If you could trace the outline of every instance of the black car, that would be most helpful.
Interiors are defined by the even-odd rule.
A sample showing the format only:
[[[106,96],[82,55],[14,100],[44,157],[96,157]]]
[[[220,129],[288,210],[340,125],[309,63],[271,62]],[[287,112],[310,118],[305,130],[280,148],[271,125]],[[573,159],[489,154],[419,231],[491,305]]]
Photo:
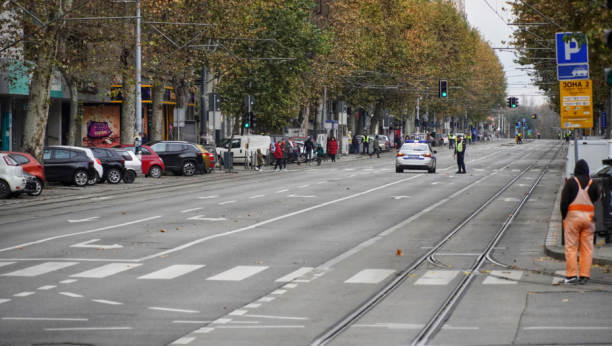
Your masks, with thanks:
[[[100,183],[107,181],[111,184],[116,184],[120,182],[123,178],[126,173],[125,162],[124,158],[120,155],[113,149],[107,148],[98,148],[94,147],[89,149],[91,149],[93,153],[95,158],[100,160],[100,162],[103,168],[103,176],[97,181]]]
[[[198,172],[203,172],[206,168],[203,156],[203,152],[194,145],[183,141],[155,141],[145,144],[152,148],[163,161],[165,170],[173,172],[176,175],[180,175],[191,176]]]
[[[60,182],[67,186],[73,184],[79,186],[85,186],[90,177],[95,177],[96,172],[93,161],[87,155],[85,151],[76,149],[53,147],[45,147],[43,155],[45,177],[47,182]]]
[[[40,184],[38,180],[35,176],[24,171],[24,176],[26,179],[26,186],[24,190],[29,196],[39,196],[42,192],[42,184]]]

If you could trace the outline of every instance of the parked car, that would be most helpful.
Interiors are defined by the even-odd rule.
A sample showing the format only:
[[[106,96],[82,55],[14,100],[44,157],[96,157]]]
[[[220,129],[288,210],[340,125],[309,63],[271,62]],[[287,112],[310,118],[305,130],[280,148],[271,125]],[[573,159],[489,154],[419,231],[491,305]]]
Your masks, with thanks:
[[[204,160],[202,151],[196,147],[196,146],[183,141],[153,141],[146,144],[161,157],[164,163],[166,169],[176,175],[181,175],[190,176],[208,169]]]
[[[38,183],[38,178],[33,175],[26,172],[24,172],[24,176],[26,179],[26,186],[24,190],[29,196],[39,196],[42,192],[42,187],[43,186]]]
[[[126,149],[121,149],[113,148],[125,161],[126,172],[123,177],[123,182],[129,184],[134,183],[137,176],[142,174],[142,164],[138,156],[131,151]]]
[[[26,189],[26,179],[24,176],[23,168],[20,166],[19,162],[10,155],[5,153],[0,153],[0,199],[5,199],[11,196],[18,196]]]
[[[89,157],[87,152],[80,148],[62,147],[45,147],[43,152],[44,170],[47,181],[59,182],[67,186],[73,184],[81,187],[87,185],[91,178],[96,177],[97,171],[94,165],[95,159]]]
[[[214,146],[212,146],[212,150],[208,150],[204,145],[196,144],[196,148],[197,147],[203,152],[204,156],[203,155],[205,162],[207,157],[208,157],[208,162],[207,164],[208,168],[208,172],[209,172],[213,171],[216,164],[216,151],[214,150]]]
[[[30,154],[22,152],[11,152],[7,151],[3,153],[9,154],[17,161],[18,161],[24,171],[36,177],[37,181],[37,191],[40,190],[41,192],[45,184],[46,179],[43,166],[34,158]]]
[[[126,172],[125,159],[120,156],[116,151],[111,148],[89,148],[93,151],[95,158],[99,159],[103,167],[104,174],[98,181],[99,183],[103,183],[107,181],[111,184],[116,184],[120,182],[123,178]]]
[[[90,175],[87,185],[95,185],[98,181],[99,178],[104,176],[104,170],[100,160],[96,159],[91,148],[71,146],[52,146],[59,148],[64,148],[80,150],[86,153],[86,154],[94,163],[94,167],[97,173],[91,176]]]
[[[386,151],[390,151],[391,149],[391,144],[389,139],[388,136],[385,135],[373,135],[374,139],[377,136],[379,137],[379,144],[381,148],[381,150]]]
[[[165,166],[163,161],[159,155],[148,145],[141,145],[141,156],[140,158],[142,166],[141,168],[143,173],[145,177],[160,178],[164,172]],[[135,148],[133,144],[122,144],[112,147],[115,148],[119,148],[126,149],[135,154]]]

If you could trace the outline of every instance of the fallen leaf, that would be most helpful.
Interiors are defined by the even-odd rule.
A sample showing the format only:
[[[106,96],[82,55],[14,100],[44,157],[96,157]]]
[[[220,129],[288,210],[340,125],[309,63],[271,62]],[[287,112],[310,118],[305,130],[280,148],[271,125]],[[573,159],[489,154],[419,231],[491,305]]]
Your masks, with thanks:
[[[121,214],[125,214],[126,213],[122,211]]]
[[[167,232],[165,229],[161,229],[160,232],[164,233]]]
[[[402,257],[403,255],[403,253],[401,249],[397,249],[396,256]]]
[[[568,302],[569,300],[568,299],[564,299],[563,302]]]

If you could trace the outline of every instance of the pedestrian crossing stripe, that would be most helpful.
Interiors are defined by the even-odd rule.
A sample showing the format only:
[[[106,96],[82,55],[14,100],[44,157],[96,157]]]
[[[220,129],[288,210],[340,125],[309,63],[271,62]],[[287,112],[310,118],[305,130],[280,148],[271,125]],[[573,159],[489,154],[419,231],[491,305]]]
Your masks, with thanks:
[[[69,277],[92,278],[103,278],[137,267],[143,264],[136,264],[116,263],[112,263],[107,265],[89,270],[78,274],[72,275]]]
[[[459,271],[446,270],[437,270],[435,271],[428,271],[420,278],[413,284],[417,285],[446,285],[456,277]]]
[[[206,265],[173,265],[157,271],[137,278],[140,279],[167,279],[165,280],[173,279],[201,268]]]
[[[268,268],[267,266],[238,266],[231,269],[216,275],[205,280],[214,281],[239,281],[243,280],[264,270]]]

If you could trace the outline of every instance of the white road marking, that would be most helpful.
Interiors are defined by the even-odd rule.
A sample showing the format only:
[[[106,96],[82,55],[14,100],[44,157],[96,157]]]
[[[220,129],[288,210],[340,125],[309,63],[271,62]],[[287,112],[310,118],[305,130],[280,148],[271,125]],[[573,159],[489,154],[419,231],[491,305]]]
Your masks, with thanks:
[[[265,302],[269,302],[275,299],[274,297],[263,297],[258,300],[257,301]]]
[[[250,308],[248,309],[256,308],[262,305],[263,304],[252,303],[250,304],[248,304],[243,307],[246,308]]]
[[[113,248],[122,248],[123,246],[117,244],[109,245],[88,245],[95,242],[100,241],[100,239],[93,239],[91,240],[73,245],[69,246],[71,247],[90,248],[115,249]]]
[[[394,199],[397,200],[405,198],[413,198],[410,196],[390,196]]]
[[[432,183],[431,184],[431,185],[444,184],[446,183],[440,182],[434,182]]]
[[[152,273],[139,277],[137,279],[173,279],[201,268],[206,266],[204,265],[173,265],[168,267]]]
[[[224,218],[206,218],[205,215],[198,215],[198,216],[187,218],[187,220],[191,220],[208,221],[224,221],[228,219]]]
[[[379,283],[395,272],[395,270],[375,269],[364,269],[356,274],[352,277],[345,281],[345,283],[370,283],[375,284]]]
[[[517,281],[522,277],[523,271],[511,271],[505,270],[507,271],[492,271],[491,274],[493,276],[488,276],[483,282],[483,284],[517,284]],[[499,278],[500,277],[511,279],[509,280]],[[494,276],[499,276],[495,278]]]
[[[223,202],[221,203],[217,203],[220,205],[228,204],[236,202],[236,200],[232,200],[232,201]]]
[[[35,294],[35,292],[20,292],[22,293],[15,294],[14,297],[24,297]]]
[[[532,327],[525,327],[522,329],[527,330],[608,330],[612,329],[612,327],[543,327],[536,326]]]
[[[72,275],[69,277],[92,278],[103,278],[137,267],[143,264],[135,264],[129,263],[131,264],[121,263],[112,263],[107,265],[96,268],[80,273]]]
[[[180,338],[171,343],[171,345],[186,345],[196,339],[195,337],[183,337],[181,338]]]
[[[514,169],[513,168],[512,172],[519,172],[522,170]]]
[[[435,271],[429,271],[426,273],[413,284],[415,285],[446,285],[456,277],[459,271],[449,270],[437,270]]]
[[[288,282],[292,281],[297,278],[300,277],[309,272],[314,268],[310,267],[303,267],[278,279],[274,281],[277,282]]]
[[[156,216],[154,217],[147,218],[125,223],[117,225],[110,226],[88,231],[79,232],[75,233],[65,234],[58,236],[43,239],[32,242],[14,246],[2,249],[0,251],[1,252],[12,250],[31,245],[38,244],[52,240],[78,235],[79,235],[106,230],[120,227],[130,225],[137,223],[143,222],[163,217],[161,216]]]
[[[349,178],[351,177],[355,177],[357,175],[350,175]]]
[[[292,198],[314,198],[317,196],[308,196],[292,194],[285,197]]]
[[[474,169],[474,171],[484,171],[484,169]]]
[[[556,278],[553,278],[552,284],[556,284],[564,281],[564,278],[558,277],[554,277]],[[566,271],[564,270],[559,270],[555,272],[557,275],[561,275],[565,277],[566,275]]]
[[[88,331],[107,330],[130,330],[133,328],[129,327],[88,327],[90,328],[84,327],[86,328],[47,328],[43,330],[48,331]]]
[[[202,328],[201,328],[193,332],[194,333],[208,333],[216,328],[204,327]]]
[[[249,311],[245,310],[235,310],[230,313],[227,315],[234,316],[240,316],[245,314]]]
[[[71,297],[76,298],[81,298],[84,296],[68,292],[59,292],[59,294],[60,294]]]
[[[318,184],[322,184],[328,182],[326,181],[322,181],[320,182],[316,183]]]
[[[198,210],[203,209],[204,208],[199,207],[201,208],[195,208],[182,211],[181,212],[181,213],[185,213]]]
[[[154,310],[167,311],[174,312],[193,313],[199,313],[199,311],[192,310],[178,309],[167,308],[159,307],[149,307],[148,309]]]
[[[298,284],[287,284],[283,286],[281,287],[283,288],[294,288],[298,286]]]
[[[259,315],[243,315],[243,317],[249,317],[262,318],[275,319],[298,320],[308,320],[308,318],[298,317],[289,317],[279,316]]]
[[[280,295],[285,293],[288,291],[284,290],[276,289],[278,290],[276,290],[270,293],[273,294]]]
[[[267,266],[238,266],[231,269],[216,275],[205,280],[216,281],[240,281],[258,273],[268,268]]]
[[[304,188],[310,186],[308,185],[305,185],[297,187],[298,188]]]
[[[353,171],[356,169],[344,169],[344,171]]]
[[[86,318],[37,318],[17,317],[3,317],[2,320],[17,320],[38,321],[88,321],[88,319]]]
[[[252,199],[266,196],[264,195],[259,195],[250,197],[248,198]]]
[[[218,195],[214,195],[212,196],[198,197],[198,199],[207,199],[219,197]]]
[[[12,264],[17,263],[15,262],[0,262],[0,267],[6,266]]]
[[[305,328],[305,326],[303,325],[275,325],[265,326],[262,325],[258,326],[219,326],[216,328],[223,329],[275,329],[279,329],[298,328]]]
[[[99,219],[99,217],[91,217],[89,218],[77,220],[66,220],[70,223],[77,223],[84,222],[93,221],[97,219]]]
[[[73,279],[67,279],[69,280],[65,280],[58,282],[61,284],[67,284],[72,283],[77,281],[79,280]]]
[[[192,321],[180,320],[176,320],[171,323],[177,323],[194,324],[205,324],[213,322],[211,321]]]
[[[38,288],[38,290],[47,290],[58,287],[55,285],[46,285],[48,286],[43,286]]]
[[[505,198],[504,201],[507,202],[517,202],[521,200],[514,198],[513,198]]]
[[[117,305],[123,305],[123,303],[106,300],[98,299],[96,300],[92,300],[93,302],[104,303],[102,304]]]
[[[333,179],[333,181],[337,181],[343,179],[341,178],[335,178],[337,179]]]
[[[274,193],[280,193],[285,192],[290,190],[287,189],[283,189],[285,190],[281,190]]]
[[[11,301],[11,299],[0,299],[0,304]]]
[[[225,324],[233,320],[231,319],[224,318],[220,318],[212,322],[214,324]]]
[[[15,276],[30,277],[48,273],[54,271],[78,264],[78,262],[47,262],[42,264],[30,267],[24,269],[9,273],[1,275],[2,276]]]

